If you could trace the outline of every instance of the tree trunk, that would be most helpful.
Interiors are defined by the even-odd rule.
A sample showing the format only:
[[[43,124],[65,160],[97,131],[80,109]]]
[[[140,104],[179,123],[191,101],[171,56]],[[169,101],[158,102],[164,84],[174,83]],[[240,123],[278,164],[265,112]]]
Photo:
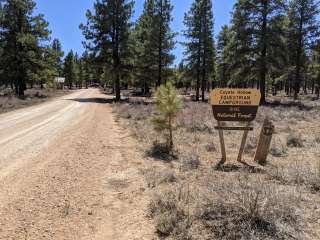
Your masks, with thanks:
[[[172,150],[174,146],[173,139],[172,123],[172,120],[170,116],[169,119],[169,144],[170,150]]]
[[[159,40],[158,53],[158,78],[156,86],[159,87],[162,83],[162,67],[163,63],[162,62],[163,48],[162,44],[163,36],[163,30],[162,26],[163,20],[163,9],[162,0],[160,0],[160,18],[159,31],[159,35],[158,42]]]
[[[200,69],[197,69],[197,73],[196,88],[196,101],[199,101],[200,97]]]
[[[260,103],[261,105],[266,103],[266,70],[267,72],[266,65],[267,46],[266,43],[267,27],[268,1],[264,1],[263,6],[263,13],[262,28],[261,39],[262,43],[261,56],[260,76],[260,85],[261,97],[261,101]]]
[[[295,84],[294,85],[294,99],[296,100],[298,99],[298,95],[300,91],[300,83],[301,65],[301,60],[303,35],[303,27],[304,11],[301,7],[300,14],[299,33],[298,46],[297,50],[296,63]]]
[[[115,76],[114,83],[116,97],[115,101],[116,99],[117,102],[121,100],[120,80],[120,65],[119,46],[119,40],[120,42],[119,35],[119,28],[117,20],[119,17],[119,12],[117,3],[115,3],[115,14],[113,17],[113,32],[112,36],[113,50],[113,68]]]

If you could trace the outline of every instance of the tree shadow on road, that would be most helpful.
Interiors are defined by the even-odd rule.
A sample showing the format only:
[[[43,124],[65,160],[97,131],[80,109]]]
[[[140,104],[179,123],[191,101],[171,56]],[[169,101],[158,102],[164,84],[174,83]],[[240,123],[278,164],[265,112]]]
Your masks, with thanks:
[[[109,98],[75,98],[71,99],[65,99],[69,101],[74,101],[82,103],[89,103],[106,104],[111,104],[116,103],[115,99]],[[123,102],[125,101],[120,101]]]

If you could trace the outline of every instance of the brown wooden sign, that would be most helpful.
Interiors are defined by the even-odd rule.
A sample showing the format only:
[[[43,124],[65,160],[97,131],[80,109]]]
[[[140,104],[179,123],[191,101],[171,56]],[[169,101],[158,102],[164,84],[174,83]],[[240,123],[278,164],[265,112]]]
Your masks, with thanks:
[[[261,97],[261,92],[257,89],[224,89],[214,89],[211,94],[211,103],[215,119],[219,121],[230,121],[249,122],[253,121],[256,117]]]

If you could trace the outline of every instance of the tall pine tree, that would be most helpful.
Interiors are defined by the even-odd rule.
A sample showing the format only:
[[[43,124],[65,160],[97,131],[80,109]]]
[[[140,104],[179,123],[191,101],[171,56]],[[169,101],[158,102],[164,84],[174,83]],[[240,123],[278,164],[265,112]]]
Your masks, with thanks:
[[[301,85],[302,70],[304,66],[303,61],[304,55],[307,53],[304,51],[309,51],[314,45],[316,40],[319,35],[319,28],[320,26],[317,17],[319,13],[319,2],[312,0],[291,0],[289,7],[289,12],[288,14],[290,23],[289,24],[289,40],[290,49],[294,50],[290,53],[291,61],[290,62],[294,64],[295,71],[294,82],[294,98],[297,99],[300,91]]]
[[[242,47],[239,47],[236,42],[234,47],[236,48],[241,55],[242,63],[238,61],[239,70],[246,75],[250,83],[252,78],[256,78],[259,80],[258,84],[260,88],[262,97],[261,99],[261,103],[265,103],[266,99],[266,83],[270,67],[274,60],[270,58],[270,54],[271,48],[276,48],[279,41],[277,38],[281,36],[282,32],[272,28],[273,24],[272,23],[281,16],[285,14],[285,0],[240,0],[236,3],[233,19],[235,35],[235,40],[241,43]],[[243,85],[247,86],[248,82]]]
[[[126,63],[126,60],[130,53],[128,43],[131,25],[130,20],[132,15],[133,1],[123,0],[96,0],[94,6],[94,13],[88,10],[86,15],[87,17],[87,24],[80,26],[87,41],[86,47],[90,51],[104,64],[108,64],[112,65],[112,73],[116,95],[116,101],[121,100],[120,90],[121,86],[120,85],[121,76],[124,72]]]
[[[172,31],[170,26],[173,19],[172,14],[173,7],[170,2],[170,0],[155,0],[155,6],[154,15],[152,23],[154,28],[153,31],[155,39],[151,39],[156,43],[156,57],[158,65],[157,72],[157,81],[156,86],[159,87],[164,81],[168,77],[170,64],[171,65],[175,58],[171,52],[174,48],[175,43],[174,39],[176,34]]]
[[[58,76],[62,76],[63,72],[63,66],[62,59],[64,55],[64,52],[62,51],[62,47],[60,42],[59,39],[54,39],[52,42],[52,43],[51,47],[55,56],[55,67],[58,73]]]
[[[69,89],[72,89],[74,82],[75,84],[76,78],[76,65],[75,56],[72,50],[66,55],[64,62],[64,73],[66,81],[66,83]]]
[[[184,23],[186,27],[184,34],[187,40],[188,40],[185,44],[185,54],[186,56],[185,61],[189,69],[191,69],[191,72],[196,75],[196,100],[199,101],[200,95],[200,84],[201,82],[202,96],[202,100],[205,101],[205,91],[207,84],[208,79],[212,76],[214,69],[215,57],[215,53],[213,31],[213,21],[212,4],[211,0],[195,0],[192,5],[190,10],[185,16]]]
[[[8,83],[6,80],[4,70],[5,62],[3,61],[4,57],[4,44],[5,46],[4,38],[2,32],[3,34],[3,27],[2,29],[4,18],[4,11],[3,6],[4,8],[4,2],[3,4],[0,0],[0,88],[3,84],[8,85]]]
[[[231,32],[230,28],[226,25],[224,25],[221,30],[218,36],[217,45],[217,79],[219,83],[220,87],[227,87],[230,80],[230,75],[229,70],[230,66],[229,59],[229,46],[231,38]]]
[[[34,1],[30,0],[11,0],[5,2],[3,8],[3,19],[1,23],[0,34],[4,44],[3,49],[4,53],[2,57],[5,62],[7,63],[5,67],[6,76],[15,87],[16,94],[20,96],[24,95],[24,91],[26,88],[28,82],[32,81],[33,76],[37,75],[42,70],[43,64],[43,54],[45,54],[46,48],[43,44],[43,42],[48,40],[49,36],[48,24],[44,19],[43,14],[35,15],[33,11],[36,5]]]
[[[146,0],[144,4],[144,9],[142,14],[137,21],[132,37],[134,38],[134,54],[135,76],[138,80],[138,85],[141,86],[142,92],[143,95],[149,94],[150,87],[154,82],[154,77],[158,73],[157,68],[158,68],[157,55],[157,42],[155,38],[155,8],[155,0]]]

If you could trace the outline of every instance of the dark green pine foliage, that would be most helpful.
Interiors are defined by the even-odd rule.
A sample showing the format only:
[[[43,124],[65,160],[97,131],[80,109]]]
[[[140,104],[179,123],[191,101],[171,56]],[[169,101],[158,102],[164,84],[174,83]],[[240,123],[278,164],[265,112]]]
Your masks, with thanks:
[[[4,45],[5,45],[3,33],[3,29],[2,27],[4,19],[4,9],[3,11],[4,2],[3,4],[0,0],[0,86],[5,85],[7,87],[9,83],[5,77],[5,73],[4,70],[5,66],[4,57]]]
[[[281,49],[280,39],[284,33],[277,28],[273,29],[272,27],[277,25],[273,23],[285,16],[285,0],[239,0],[235,6],[233,17],[233,28],[235,33],[235,37],[233,45],[234,51],[233,56],[238,58],[235,62],[235,70],[233,76],[238,77],[237,86],[239,83],[241,74],[245,81],[241,86],[246,86],[249,84],[253,84],[254,79],[258,79],[258,85],[260,88],[262,97],[261,99],[261,103],[265,103],[266,97],[266,85],[270,67],[274,64],[277,59],[271,59],[271,51],[277,51],[274,49]]]
[[[310,66],[310,70],[312,82],[312,94],[316,94],[316,99],[319,100],[320,94],[320,44],[317,44],[314,48],[312,52],[312,58]]]
[[[55,77],[59,76],[59,69],[57,68],[56,59],[56,53],[49,44],[48,46],[44,47],[43,50],[39,63],[40,68],[34,76],[30,81],[31,87],[32,88],[34,83],[38,84],[42,88],[44,88],[44,84],[49,87],[53,87],[53,82]]]
[[[289,34],[288,43],[290,47],[291,51],[290,58],[290,63],[293,64],[295,70],[294,79],[294,98],[297,99],[300,91],[302,79],[302,73],[305,66],[304,62],[305,54],[314,46],[318,36],[319,36],[319,28],[320,26],[317,17],[319,13],[319,2],[314,0],[292,0],[289,5],[289,11],[288,15],[289,19]]]
[[[154,77],[158,74],[157,67],[158,69],[157,54],[157,41],[155,41],[155,27],[154,23],[155,19],[155,0],[146,0],[144,4],[144,9],[142,14],[137,21],[134,31],[132,35],[134,44],[134,55],[135,77],[138,81],[138,85],[142,88],[142,94],[146,95],[149,94],[150,88],[154,82]]]
[[[83,73],[82,73],[84,81],[85,87],[86,88],[88,88],[90,83],[91,83],[91,77],[92,79],[91,72],[91,67],[92,59],[87,51],[85,51],[82,55],[81,59],[82,65],[82,69]]]
[[[288,48],[287,40],[288,32],[288,17],[285,15],[279,15],[275,17],[270,23],[270,27],[274,35],[271,39],[267,57],[268,61],[268,75],[267,82],[268,84],[267,89],[271,89],[269,88],[272,87],[272,94],[275,95],[277,94],[277,90],[283,90],[288,81],[288,71],[290,71],[289,62],[289,58],[288,56],[290,51]]]
[[[229,63],[230,58],[229,53],[229,49],[231,37],[232,37],[231,30],[227,25],[223,25],[221,30],[217,38],[217,81],[220,87],[227,87],[230,81],[230,71],[229,73],[230,65],[230,61]]]
[[[154,5],[154,17],[152,22],[153,26],[152,32],[154,37],[152,40],[156,45],[157,74],[157,79],[156,86],[158,87],[164,82],[165,82],[170,73],[169,67],[174,62],[175,57],[172,53],[173,48],[174,50],[175,43],[174,39],[176,35],[171,29],[170,25],[173,19],[172,14],[173,7],[170,2],[170,0],[155,0]]]
[[[78,73],[77,79],[78,77],[78,87],[81,88],[82,88],[84,83],[85,83],[85,77],[84,79],[85,74],[84,69],[84,62],[82,58],[79,58],[78,61],[77,66],[78,70],[77,75]]]
[[[72,89],[74,82],[75,84],[76,78],[76,65],[75,56],[72,50],[66,55],[64,62],[64,73],[66,81],[66,85],[67,85],[69,89]]]
[[[43,73],[43,68],[45,65],[43,62],[43,56],[46,52],[46,48],[43,43],[48,40],[50,32],[48,30],[48,24],[44,19],[43,14],[35,15],[33,11],[36,5],[34,1],[30,0],[11,0],[9,1],[5,1],[3,7],[3,18],[1,22],[0,34],[1,38],[4,43],[3,50],[5,53],[1,58],[6,63],[4,71],[6,76],[15,88],[16,94],[20,96],[24,95],[24,91],[27,87],[27,83],[39,78],[39,74]]]
[[[121,100],[120,89],[120,82],[122,74],[124,74],[128,59],[130,56],[129,45],[128,43],[131,26],[130,19],[132,15],[132,10],[134,5],[134,1],[120,0],[96,0],[94,6],[94,11],[92,12],[88,10],[86,15],[87,17],[87,25],[80,25],[80,26],[87,41],[86,44],[87,49],[95,55],[99,59],[101,63],[112,65],[111,74],[113,78],[114,86],[116,94],[116,101]]]
[[[191,74],[196,76],[196,100],[199,101],[200,95],[200,84],[202,91],[202,100],[205,101],[205,89],[207,89],[207,84],[209,79],[213,77],[215,66],[214,67],[215,59],[215,52],[213,32],[213,21],[212,4],[211,0],[195,0],[192,5],[190,10],[185,16],[184,23],[186,27],[184,34],[187,40],[184,44],[186,49],[185,52],[186,58],[184,59],[187,65],[190,70]]]
[[[238,87],[246,87],[247,85],[256,81],[255,59],[254,48],[253,44],[254,40],[250,23],[250,10],[246,7],[247,1],[245,0],[240,0],[235,4],[234,9],[232,16],[232,22],[229,46],[227,44],[227,60],[230,66],[229,69],[230,79],[228,83],[229,86]]]
[[[64,52],[62,51],[62,47],[60,42],[59,39],[55,39],[52,41],[51,48],[52,48],[55,59],[55,69],[57,70],[58,76],[62,76],[63,74],[63,63],[62,59],[64,55]]]

